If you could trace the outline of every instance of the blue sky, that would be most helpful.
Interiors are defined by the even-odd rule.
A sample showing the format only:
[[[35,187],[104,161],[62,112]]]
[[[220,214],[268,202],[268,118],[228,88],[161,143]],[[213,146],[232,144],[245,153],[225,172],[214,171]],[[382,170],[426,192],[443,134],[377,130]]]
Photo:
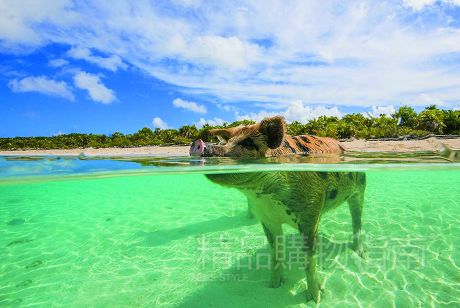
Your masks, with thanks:
[[[430,104],[436,104],[443,108],[460,108],[460,0],[349,1],[221,1],[180,0],[166,1],[128,1],[2,0],[0,4],[0,136],[51,135],[76,132],[109,134],[116,131],[131,133],[143,127],[176,128],[184,124],[215,124],[243,119],[258,119],[279,113],[289,121],[306,121],[324,114],[340,116],[354,111],[373,114],[390,113],[401,105],[410,105],[419,110]]]

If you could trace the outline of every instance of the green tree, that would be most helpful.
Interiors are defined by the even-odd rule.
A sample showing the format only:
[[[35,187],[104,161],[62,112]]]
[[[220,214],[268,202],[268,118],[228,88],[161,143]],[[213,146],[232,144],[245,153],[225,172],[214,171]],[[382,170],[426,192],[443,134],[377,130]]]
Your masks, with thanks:
[[[397,119],[401,119],[400,125],[403,126],[408,127],[415,128],[417,123],[417,114],[413,108],[409,106],[401,106],[398,110],[393,116]]]
[[[157,142],[159,142],[162,144],[170,144],[174,143],[175,137],[176,139],[179,135],[179,131],[174,129],[166,129],[164,130],[160,130],[155,136],[155,137],[157,140]]]
[[[333,117],[321,116],[316,119],[311,120],[306,126],[306,131],[311,134],[319,136],[337,137],[337,129],[338,123],[339,121],[337,117]]]
[[[360,138],[364,138],[368,135],[369,131],[372,121],[364,116],[363,114],[346,114],[339,122],[337,128],[337,134],[339,138],[348,138],[353,137]]]
[[[226,127],[230,127],[228,128],[232,127],[236,127],[241,125],[244,126],[245,126],[253,124],[257,123],[256,122],[252,120],[248,120],[244,119],[246,120],[237,121],[233,122]]]
[[[441,110],[435,105],[427,106],[418,116],[412,107],[402,105],[392,117],[381,116],[377,118],[369,119],[360,114],[349,114],[340,119],[333,117],[322,116],[307,123],[293,122],[287,126],[288,133],[292,135],[312,134],[320,136],[328,136],[338,138],[356,137],[361,138],[373,138],[392,137],[406,135],[424,136],[431,132],[439,134],[460,134],[460,110]],[[205,125],[199,129],[192,125],[184,125],[179,130],[171,129],[163,130],[158,128],[153,131],[146,126],[130,136],[116,131],[110,136],[98,134],[84,134],[74,133],[48,137],[28,137],[0,138],[0,149],[5,150],[28,149],[60,149],[94,147],[103,147],[116,146],[120,147],[169,144],[189,144],[191,140],[198,138],[208,142],[213,141],[209,132],[213,128],[233,127],[241,125],[249,125],[255,123],[254,121],[245,120],[217,126]],[[397,125],[399,118],[401,123]]]
[[[190,140],[189,141],[197,139],[199,133],[198,130],[195,125],[183,125],[179,130],[179,135],[186,139]]]
[[[131,143],[128,137],[122,133],[120,132],[116,132],[111,135],[112,145],[118,147],[127,147],[131,145]]]
[[[150,145],[154,144],[154,139],[156,136],[154,132],[149,128],[148,127],[144,127],[135,133],[131,136],[131,140],[137,145]]]
[[[372,121],[370,131],[370,137],[374,138],[378,138],[397,137],[398,135],[397,119],[393,118],[386,117],[385,115],[381,115],[380,117],[376,118],[372,118]]]
[[[438,109],[434,104],[425,108],[418,116],[418,127],[423,130],[426,130],[430,132],[438,134],[442,134],[446,126],[444,123],[444,115],[443,111]]]
[[[295,122],[290,123],[287,127],[288,134],[295,136],[298,135],[302,135],[306,134],[306,126],[297,121],[293,121]]]
[[[444,133],[449,134],[460,134],[460,110],[443,110],[443,123],[445,124]]]
[[[207,123],[199,130],[198,138],[204,140],[202,141],[208,142],[212,141],[212,137],[209,131],[212,129],[213,129],[213,127]]]

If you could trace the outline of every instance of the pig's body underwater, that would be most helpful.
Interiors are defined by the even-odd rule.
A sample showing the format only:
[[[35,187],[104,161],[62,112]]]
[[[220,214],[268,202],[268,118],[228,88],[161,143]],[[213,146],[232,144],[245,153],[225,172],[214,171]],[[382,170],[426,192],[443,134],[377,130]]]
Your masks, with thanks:
[[[261,222],[265,233],[272,248],[272,274],[270,286],[277,287],[284,281],[280,256],[278,252],[284,248],[282,237],[282,224],[287,224],[299,230],[302,236],[306,255],[307,301],[311,299],[318,302],[321,288],[316,272],[316,246],[319,222],[322,214],[347,201],[352,216],[353,234],[353,250],[363,257],[363,248],[361,242],[361,220],[366,182],[365,174],[360,172],[323,172],[301,171],[284,171],[282,172],[261,172],[210,174],[206,175],[208,179],[217,184],[238,189],[247,197],[249,209]],[[306,135],[300,136],[290,136],[286,134],[285,123],[281,117],[266,118],[260,123],[248,126],[210,131],[222,142],[218,145],[210,145],[198,140],[193,143],[190,150],[190,155],[242,157],[259,157],[282,156],[292,154],[340,153],[343,149],[337,140]]]

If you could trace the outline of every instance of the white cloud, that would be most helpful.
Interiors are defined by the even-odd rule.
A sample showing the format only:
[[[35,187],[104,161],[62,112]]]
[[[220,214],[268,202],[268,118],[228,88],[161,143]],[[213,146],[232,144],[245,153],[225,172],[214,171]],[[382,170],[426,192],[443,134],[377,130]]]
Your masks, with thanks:
[[[57,97],[61,97],[72,101],[74,100],[74,96],[68,85],[63,81],[58,81],[50,79],[44,76],[31,76],[19,80],[15,79],[9,81],[8,85],[13,92],[36,92],[48,95]]]
[[[77,57],[114,71],[129,63],[157,78],[180,87],[187,94],[215,96],[223,101],[279,102],[287,109],[287,102],[299,100],[309,104],[360,106],[378,106],[401,102],[418,105],[417,98],[425,92],[448,104],[453,104],[460,99],[460,68],[458,64],[460,29],[451,6],[459,4],[460,0],[446,0],[437,6],[433,0],[379,1],[293,1],[288,5],[283,1],[239,1],[221,0],[218,6],[195,0],[176,0],[171,3],[139,1],[93,1],[75,5],[69,1],[46,0],[10,1],[0,1],[0,52],[20,49],[24,52],[51,43],[66,44],[77,47],[71,50]],[[96,51],[110,56],[106,58],[94,55]],[[415,10],[430,9],[429,14]]]
[[[105,86],[101,81],[99,76],[90,73],[82,72],[78,72],[73,76],[74,83],[76,87],[85,90],[87,90],[90,97],[93,101],[100,102],[104,104],[109,104],[113,102],[116,98],[114,92],[110,89]]]
[[[120,68],[124,69],[128,66],[123,62],[119,56],[115,55],[109,57],[103,58],[105,57],[96,56],[92,55],[90,50],[87,48],[77,47],[73,47],[66,53],[71,57],[75,59],[81,59],[85,60],[90,63],[95,64],[100,67],[113,71],[117,71]]]
[[[318,106],[314,108],[306,105],[301,101],[297,100],[290,103],[287,108],[283,111],[271,112],[264,110],[257,113],[252,113],[241,115],[237,113],[235,114],[236,120],[245,120],[243,119],[252,120],[258,122],[267,117],[275,116],[276,115],[280,115],[284,117],[288,123],[296,121],[303,123],[306,123],[311,120],[319,117],[324,115],[327,116],[335,116],[341,119],[342,114],[337,107],[328,108],[323,106]]]
[[[417,98],[417,101],[425,106],[431,105],[444,106],[448,104],[442,100],[438,98],[425,93],[421,93]]]
[[[225,69],[245,69],[260,56],[258,45],[245,42],[234,36],[230,37],[226,37],[211,35],[213,36],[204,36],[198,37],[189,42],[186,42],[175,51],[179,53],[187,60],[198,63],[202,65],[219,67]]]
[[[438,2],[440,3],[444,3],[456,5],[460,5],[460,0],[404,0],[405,5],[414,9],[418,11],[423,9],[428,6],[430,6]]]
[[[0,21],[0,38],[5,41],[0,42],[0,46],[8,50],[18,50],[25,51],[30,50],[30,45],[37,46],[48,42],[46,34],[35,27],[35,25],[48,22],[60,26],[67,24],[71,19],[75,18],[75,13],[69,10],[71,5],[70,1],[48,0],[28,0],[22,1],[8,0],[0,1],[0,10],[1,14]]]
[[[168,128],[168,124],[163,120],[159,117],[154,117],[152,121],[152,123],[155,128],[166,129]]]
[[[173,0],[174,3],[180,6],[196,8],[200,6],[202,2],[201,0]]]
[[[200,120],[194,125],[198,128],[199,128],[203,127],[206,124],[208,124],[212,126],[223,125],[226,121],[223,120],[223,119],[216,117],[214,119],[210,119],[206,120],[204,118],[200,118]]]
[[[372,106],[372,111],[365,113],[365,116],[372,117],[379,117],[382,115],[389,117],[397,111],[393,105],[389,105],[387,106]]]
[[[404,0],[405,5],[412,8],[416,10],[420,10],[424,8],[425,6],[429,6],[432,5],[438,1],[436,0]]]
[[[232,112],[236,110],[235,106],[228,105],[224,104],[216,104],[217,107],[222,110],[228,112]]]
[[[191,112],[199,113],[203,114],[207,112],[206,107],[204,106],[191,101],[183,100],[179,98],[177,98],[173,100],[173,106],[177,108],[182,108],[186,110],[193,111]]]
[[[49,60],[48,65],[52,67],[56,67],[55,68],[63,66],[68,64],[69,62],[67,60],[63,59],[51,59],[53,60]]]
[[[241,115],[237,112],[236,114],[235,112],[235,120],[237,121],[248,120],[252,120],[258,122],[265,118],[270,117],[277,115],[280,115],[280,113],[274,112],[269,112],[265,110],[261,110],[260,112],[256,113],[250,113]]]
[[[328,108],[323,106],[318,106],[314,108],[307,106],[301,101],[293,101],[284,113],[285,118],[289,122],[298,121],[302,123],[305,123],[312,119],[315,119],[319,117],[324,115],[329,116],[335,116],[341,119],[342,114],[337,107]]]

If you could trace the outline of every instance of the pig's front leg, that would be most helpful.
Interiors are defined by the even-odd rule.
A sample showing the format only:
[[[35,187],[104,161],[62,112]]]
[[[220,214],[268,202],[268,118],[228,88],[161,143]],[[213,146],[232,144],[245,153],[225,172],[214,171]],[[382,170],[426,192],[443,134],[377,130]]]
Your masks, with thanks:
[[[271,262],[270,262],[272,274],[271,275],[270,288],[277,288],[284,282],[283,271],[282,257],[284,254],[284,249],[282,229],[281,224],[275,225],[271,225],[261,222],[266,236],[271,247]]]

